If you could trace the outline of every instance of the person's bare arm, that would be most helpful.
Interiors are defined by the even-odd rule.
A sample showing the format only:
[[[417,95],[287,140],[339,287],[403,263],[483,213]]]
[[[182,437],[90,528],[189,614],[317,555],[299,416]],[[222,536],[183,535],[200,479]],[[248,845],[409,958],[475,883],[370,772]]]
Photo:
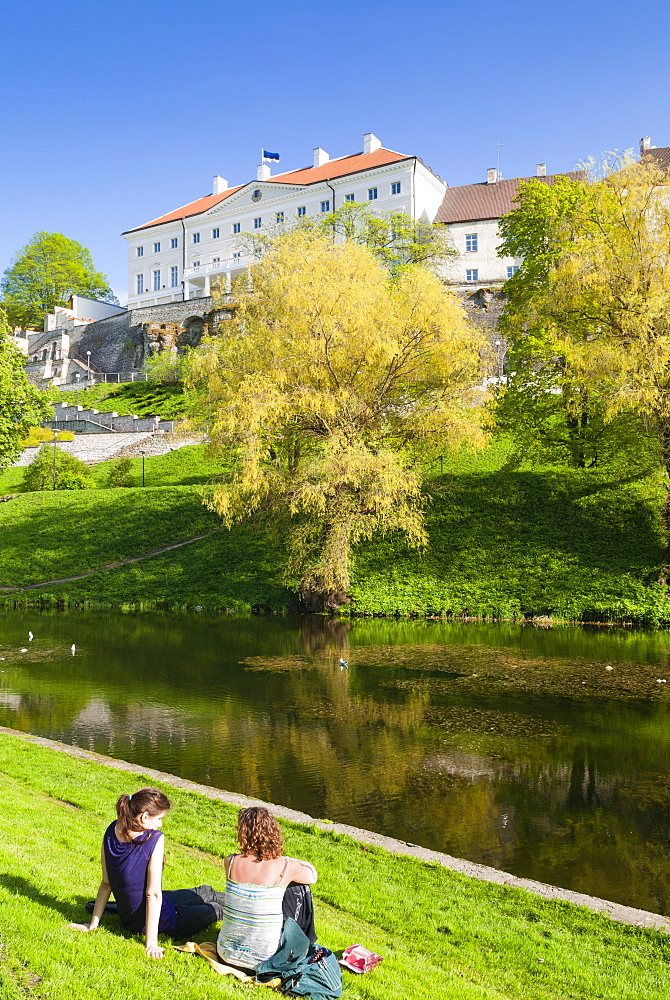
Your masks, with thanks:
[[[146,893],[146,955],[151,958],[160,959],[164,958],[164,949],[157,944],[159,922],[162,904],[162,873],[164,853],[164,838],[161,836],[155,846],[148,867]]]
[[[298,859],[291,859],[287,867],[282,883],[286,885],[291,882],[303,884],[312,885],[316,883],[318,878],[317,872],[313,865],[306,861]]]
[[[94,931],[98,926],[103,913],[111,894],[111,887],[109,883],[104,850],[104,844],[101,848],[101,857],[102,879],[97,894],[93,911],[89,925],[84,924],[72,923],[68,924],[69,928],[81,931]]]

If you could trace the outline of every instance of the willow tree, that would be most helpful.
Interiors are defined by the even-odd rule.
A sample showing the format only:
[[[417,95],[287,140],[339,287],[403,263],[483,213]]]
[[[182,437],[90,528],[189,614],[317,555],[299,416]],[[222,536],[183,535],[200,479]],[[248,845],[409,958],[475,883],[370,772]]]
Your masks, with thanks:
[[[352,544],[381,532],[400,531],[415,548],[426,544],[421,483],[422,460],[430,451],[482,438],[472,388],[479,375],[480,334],[468,323],[455,296],[424,268],[410,265],[393,279],[368,248],[352,243],[333,243],[331,237],[298,230],[280,239],[234,292],[235,309],[219,334],[193,352],[188,384],[200,411],[209,414],[209,436],[213,449],[230,457],[233,472],[208,501],[228,525],[261,509],[287,518],[287,579],[298,588],[306,610],[337,609],[347,598]]]

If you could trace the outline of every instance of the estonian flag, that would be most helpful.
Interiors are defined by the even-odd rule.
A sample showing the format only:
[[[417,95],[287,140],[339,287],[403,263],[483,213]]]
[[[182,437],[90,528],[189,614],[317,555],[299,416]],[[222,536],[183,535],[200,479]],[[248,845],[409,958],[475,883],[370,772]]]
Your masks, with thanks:
[[[263,152],[263,161],[267,160],[280,161],[280,154],[271,152],[264,149]]]

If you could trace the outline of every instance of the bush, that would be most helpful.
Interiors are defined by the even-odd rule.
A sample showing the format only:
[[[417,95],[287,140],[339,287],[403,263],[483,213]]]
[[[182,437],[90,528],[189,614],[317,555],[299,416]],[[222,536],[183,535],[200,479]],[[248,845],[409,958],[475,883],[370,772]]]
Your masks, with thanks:
[[[61,490],[86,489],[95,487],[95,483],[86,465],[81,461],[58,447],[50,445],[42,445],[34,460],[25,470],[23,483],[25,491],[40,491],[53,489],[54,453],[56,462],[56,489]]]
[[[27,437],[23,441],[23,447],[33,447],[45,442],[52,442],[54,439],[54,432],[51,428],[45,427],[30,427]],[[66,431],[58,431],[58,441],[70,441],[74,440],[74,433]]]
[[[120,457],[110,463],[107,484],[109,488],[126,487],[134,486],[134,481],[131,475],[132,461],[129,457]]]

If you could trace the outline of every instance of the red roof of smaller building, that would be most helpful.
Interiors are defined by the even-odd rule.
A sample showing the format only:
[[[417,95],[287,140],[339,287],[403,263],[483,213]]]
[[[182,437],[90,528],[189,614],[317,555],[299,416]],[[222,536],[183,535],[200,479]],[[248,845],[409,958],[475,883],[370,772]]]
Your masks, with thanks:
[[[573,171],[560,174],[534,178],[529,177],[504,180],[499,180],[494,183],[480,183],[448,188],[434,221],[447,224],[452,223],[494,219],[502,217],[518,206],[516,200],[520,182],[533,179],[551,185],[561,176],[573,180],[583,179],[586,174],[582,171]]]
[[[308,185],[367,170],[399,161],[413,158],[390,150],[380,148],[370,153],[359,153],[329,161],[318,167],[308,167],[269,177],[266,181],[288,185]],[[247,185],[239,185],[216,195],[207,195],[169,213],[128,231],[135,232],[165,223],[202,214],[226,199]]]

